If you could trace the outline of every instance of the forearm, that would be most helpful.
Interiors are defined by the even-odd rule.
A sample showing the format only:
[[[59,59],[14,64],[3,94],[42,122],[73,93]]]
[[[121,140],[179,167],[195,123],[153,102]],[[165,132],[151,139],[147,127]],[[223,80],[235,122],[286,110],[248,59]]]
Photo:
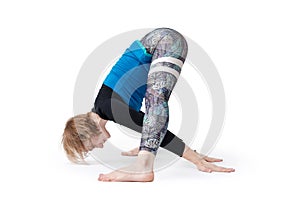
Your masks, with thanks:
[[[188,161],[191,162],[196,165],[198,164],[199,160],[198,154],[188,146],[186,144],[185,147],[182,157]]]

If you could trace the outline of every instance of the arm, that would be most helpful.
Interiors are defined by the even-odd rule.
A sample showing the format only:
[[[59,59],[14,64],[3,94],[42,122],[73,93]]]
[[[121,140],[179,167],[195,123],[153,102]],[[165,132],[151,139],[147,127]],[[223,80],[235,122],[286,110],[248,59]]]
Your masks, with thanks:
[[[201,171],[210,173],[213,172],[233,172],[236,170],[232,168],[227,168],[215,165],[214,162],[222,162],[223,160],[221,159],[210,157],[203,155],[191,149],[187,146],[186,146],[182,157],[188,161],[196,165],[197,169]],[[126,152],[122,152],[122,155],[125,156],[137,156],[139,152],[139,147],[138,147]]]
[[[182,157],[188,161],[196,165],[197,169],[201,171],[208,172],[216,171],[217,172],[232,172],[235,170],[231,168],[226,168],[214,165],[212,162],[220,162],[223,160],[205,156],[196,152],[183,143],[182,140],[168,130],[160,146]],[[111,120],[119,124],[132,129],[140,133],[142,132],[142,128],[144,113],[140,111],[138,112],[131,108],[121,101],[116,99],[111,99],[103,102],[101,107],[103,112],[106,116],[106,119]],[[139,151],[139,147],[138,147],[128,152],[122,152],[122,155],[129,156],[136,156]],[[112,106],[119,112],[114,116],[111,109]],[[123,114],[128,112],[128,108],[131,118],[132,119],[128,119],[128,115]]]

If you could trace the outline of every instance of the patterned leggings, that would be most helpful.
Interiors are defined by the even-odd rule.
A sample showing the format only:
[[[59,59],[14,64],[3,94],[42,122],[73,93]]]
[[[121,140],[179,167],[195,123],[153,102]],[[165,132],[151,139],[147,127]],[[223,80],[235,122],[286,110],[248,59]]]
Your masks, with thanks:
[[[181,34],[174,30],[167,28],[160,28],[152,31],[146,35],[140,40],[149,53],[153,55],[148,76],[147,84],[147,88],[145,96],[145,103],[146,109],[143,122],[142,136],[140,146],[140,150],[145,150],[151,152],[155,155],[167,131],[169,119],[169,115],[168,100],[180,74],[182,66],[186,58],[188,49],[187,42]]]

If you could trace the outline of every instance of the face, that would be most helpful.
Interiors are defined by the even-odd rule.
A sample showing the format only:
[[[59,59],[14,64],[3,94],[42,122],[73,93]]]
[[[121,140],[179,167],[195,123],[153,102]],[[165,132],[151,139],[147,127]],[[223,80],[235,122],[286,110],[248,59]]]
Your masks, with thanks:
[[[105,142],[110,138],[110,134],[109,133],[105,128],[106,127],[101,127],[101,133],[98,135],[92,136],[91,139],[84,143],[85,148],[89,151],[91,151],[95,148],[103,148]]]

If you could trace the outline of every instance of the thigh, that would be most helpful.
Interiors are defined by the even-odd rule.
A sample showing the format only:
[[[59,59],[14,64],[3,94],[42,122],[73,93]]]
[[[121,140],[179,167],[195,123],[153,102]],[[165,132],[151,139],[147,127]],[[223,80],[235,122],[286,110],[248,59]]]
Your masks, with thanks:
[[[188,49],[187,43],[185,39],[181,34],[174,30],[170,29],[160,28],[162,29],[157,29],[145,36],[143,41],[148,49],[150,48],[152,54],[153,54],[147,81],[148,95],[155,95],[161,96],[163,100],[168,100],[171,93],[178,79],[181,72],[181,69],[186,58]]]

